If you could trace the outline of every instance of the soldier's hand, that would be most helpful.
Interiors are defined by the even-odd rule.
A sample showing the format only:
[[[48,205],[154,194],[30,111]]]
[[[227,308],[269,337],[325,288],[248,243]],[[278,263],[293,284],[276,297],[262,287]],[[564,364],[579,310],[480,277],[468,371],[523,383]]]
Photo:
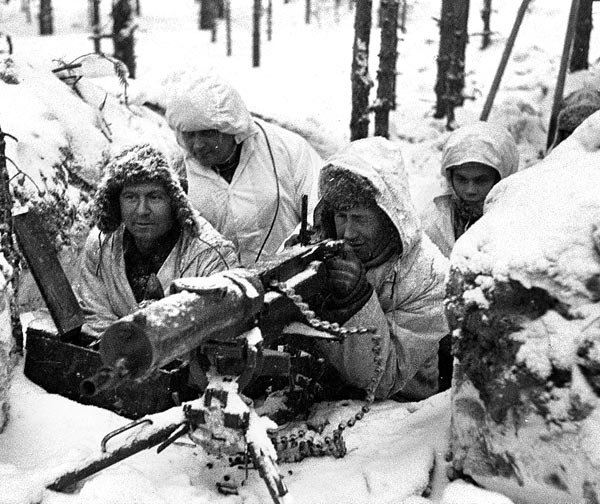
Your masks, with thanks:
[[[343,299],[351,297],[353,293],[360,295],[364,290],[365,284],[367,283],[366,274],[364,266],[358,257],[350,247],[345,247],[342,255],[326,260],[325,264],[327,275],[328,286],[332,295],[338,299]]]

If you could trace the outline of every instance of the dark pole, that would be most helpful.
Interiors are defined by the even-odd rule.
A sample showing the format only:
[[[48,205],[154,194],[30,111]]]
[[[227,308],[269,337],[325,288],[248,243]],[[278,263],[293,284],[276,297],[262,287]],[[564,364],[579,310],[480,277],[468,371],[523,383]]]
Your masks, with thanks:
[[[553,103],[548,130],[547,145],[548,150],[553,143],[556,130],[557,117],[561,106],[567,69],[574,36],[575,27],[577,20],[580,0],[573,0],[571,6],[563,47],[558,76],[554,94]]]
[[[522,0],[510,34],[508,38],[497,70],[485,103],[480,116],[480,121],[487,121],[490,112],[506,66],[516,39],[520,26],[528,6],[530,0]]]

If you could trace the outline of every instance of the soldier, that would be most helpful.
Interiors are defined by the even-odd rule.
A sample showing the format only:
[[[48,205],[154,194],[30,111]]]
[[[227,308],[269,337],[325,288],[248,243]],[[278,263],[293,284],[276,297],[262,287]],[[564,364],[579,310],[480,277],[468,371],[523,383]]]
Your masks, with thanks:
[[[176,176],[162,154],[148,145],[142,145],[125,149],[108,164],[95,196],[93,206],[95,228],[90,233],[84,246],[79,277],[75,283],[75,291],[85,316],[84,331],[97,337],[112,323],[138,308],[141,303],[162,297],[173,279],[188,276],[205,276],[239,265],[237,254],[232,244],[224,238],[192,208]]]
[[[420,214],[425,232],[447,258],[449,257],[456,240],[483,214],[483,204],[488,193],[497,182],[518,170],[519,156],[515,141],[509,132],[505,128],[485,122],[479,122],[456,129],[448,138],[443,146],[441,172],[447,183],[447,190],[435,197]]]
[[[409,195],[408,183],[400,150],[384,138],[369,138],[353,142],[328,159],[321,173],[319,185],[320,201],[315,213],[315,226],[320,238],[337,238],[346,240],[346,256],[325,261],[330,295],[323,303],[320,315],[328,320],[349,326],[374,327],[381,340],[376,346],[369,334],[349,334],[343,344],[318,344],[319,349],[337,370],[345,382],[366,391],[377,374],[377,367],[383,369],[374,392],[377,398],[393,397],[410,400],[424,399],[438,391],[438,375],[437,360],[438,342],[447,331],[443,305],[447,261],[423,232]]]
[[[191,203],[210,223],[239,249],[242,264],[251,267],[262,257],[272,254],[301,221],[302,199],[303,194],[309,195],[309,216],[316,202],[317,179],[322,160],[310,145],[299,135],[270,124],[252,118],[238,92],[227,83],[214,75],[186,75],[173,85],[167,100],[166,117],[185,153],[184,159]]]

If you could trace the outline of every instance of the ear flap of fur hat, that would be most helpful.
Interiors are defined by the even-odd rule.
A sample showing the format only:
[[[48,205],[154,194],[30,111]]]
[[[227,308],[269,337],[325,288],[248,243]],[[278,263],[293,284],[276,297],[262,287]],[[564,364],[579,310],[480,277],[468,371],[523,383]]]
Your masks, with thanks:
[[[93,217],[94,223],[103,233],[112,233],[121,225],[121,214],[119,198],[123,187],[127,184],[132,184],[149,182],[162,184],[170,198],[174,218],[178,222],[182,229],[186,229],[194,235],[198,233],[197,225],[193,210],[181,185],[178,177],[169,166],[166,158],[161,152],[146,144],[130,147],[122,151],[105,167],[104,174],[94,198],[93,207]]]

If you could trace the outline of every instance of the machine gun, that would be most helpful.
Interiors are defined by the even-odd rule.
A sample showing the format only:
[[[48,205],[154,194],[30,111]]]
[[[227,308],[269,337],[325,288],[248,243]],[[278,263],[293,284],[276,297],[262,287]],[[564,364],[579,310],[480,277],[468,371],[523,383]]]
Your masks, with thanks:
[[[347,333],[370,332],[363,328],[348,329],[319,319],[304,300],[319,294],[324,282],[323,260],[342,251],[342,241],[324,241],[313,245],[293,247],[273,262],[260,264],[256,270],[234,269],[203,278],[180,279],[174,282],[170,295],[121,319],[107,329],[101,339],[99,349],[104,366],[96,375],[83,381],[80,388],[83,394],[92,395],[130,381],[142,380],[156,370],[176,359],[189,358],[194,380],[205,387],[202,397],[166,412],[147,416],[107,435],[102,444],[103,454],[57,479],[49,488],[59,491],[141,450],[159,445],[158,452],[186,433],[196,443],[215,455],[245,452],[249,455],[267,486],[274,502],[279,503],[287,491],[275,463],[275,453],[284,454],[284,460],[299,460],[305,456],[332,455],[340,458],[346,451],[342,435],[342,425],[329,436],[323,437],[300,428],[290,436],[277,439],[267,434],[250,402],[239,394],[259,376],[291,376],[295,373],[293,357],[290,353],[271,348],[291,322],[302,322],[316,330],[310,336],[341,342]],[[142,430],[125,445],[110,453],[106,453],[106,440],[140,425]],[[346,423],[349,427],[369,409],[367,405]],[[291,448],[295,454],[286,458],[285,452]]]

